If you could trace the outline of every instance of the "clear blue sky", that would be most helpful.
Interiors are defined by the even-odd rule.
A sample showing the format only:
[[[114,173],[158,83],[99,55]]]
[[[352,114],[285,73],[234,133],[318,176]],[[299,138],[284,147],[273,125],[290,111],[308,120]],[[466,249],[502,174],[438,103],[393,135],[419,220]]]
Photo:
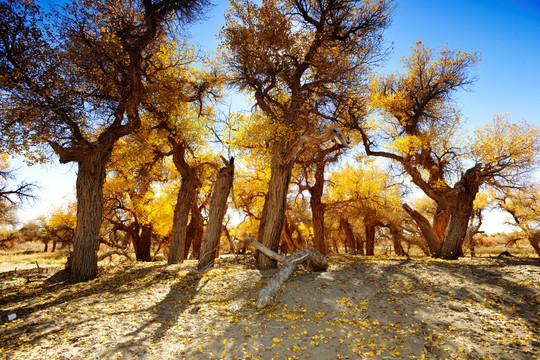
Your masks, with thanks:
[[[477,80],[470,92],[464,92],[455,97],[470,128],[487,123],[497,113],[509,113],[514,121],[525,119],[540,126],[540,22],[540,0],[402,0],[397,2],[391,26],[385,33],[386,42],[393,45],[394,51],[382,71],[390,72],[400,68],[399,60],[410,53],[410,46],[421,39],[426,46],[434,48],[447,46],[451,49],[472,50],[482,53],[482,60],[475,72]],[[54,205],[58,206],[66,195],[74,190],[75,178],[72,166],[55,166],[24,168],[19,164],[18,178],[37,181],[42,187],[40,194],[42,200],[31,207],[26,207],[21,214],[22,219],[26,219],[47,211]],[[192,34],[194,42],[207,51],[213,51],[220,42],[216,37],[224,23],[223,14],[229,2],[213,2],[217,5],[208,11],[206,20],[186,31]],[[490,224],[489,232],[499,231],[500,227]],[[43,0],[44,4],[60,2]],[[500,223],[501,218],[494,220]]]

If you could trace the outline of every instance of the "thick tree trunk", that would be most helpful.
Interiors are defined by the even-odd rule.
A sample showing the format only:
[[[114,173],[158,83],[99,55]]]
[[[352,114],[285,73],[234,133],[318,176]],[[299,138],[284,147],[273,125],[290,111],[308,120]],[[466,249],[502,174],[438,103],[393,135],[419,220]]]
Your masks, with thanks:
[[[410,215],[418,226],[426,241],[427,242],[431,257],[432,256],[438,256],[440,249],[440,245],[439,240],[433,228],[427,219],[421,214],[417,211],[411,208],[408,204],[404,203],[402,206],[405,211]]]
[[[451,260],[458,259],[460,247],[466,235],[470,218],[473,210],[473,203],[481,183],[478,173],[478,165],[467,170],[460,181],[454,187],[458,192],[455,196],[455,200],[452,204],[450,220],[448,224],[440,254],[440,258]]]
[[[213,267],[215,257],[223,225],[223,220],[227,205],[227,201],[233,181],[234,173],[234,160],[232,157],[229,162],[225,162],[225,167],[221,168],[218,174],[214,187],[210,203],[209,216],[206,232],[201,249],[201,255],[197,266],[199,270],[205,269]]]
[[[193,176],[183,176],[181,186],[178,193],[176,206],[175,206],[173,218],[173,224],[169,249],[168,264],[174,264],[181,263],[184,259],[186,230],[191,206],[195,200],[199,186],[199,181],[194,174]]]
[[[135,234],[132,239],[134,247],[137,262],[138,261],[148,262],[151,261],[151,244],[152,228],[151,224],[147,224],[140,227],[140,234]]]
[[[376,230],[374,225],[370,223],[366,223],[364,227],[365,231],[366,241],[366,256],[373,256],[374,254],[375,229]]]
[[[99,246],[99,235],[102,217],[103,203],[103,185],[105,180],[106,170],[106,164],[110,155],[110,151],[95,152],[88,152],[84,158],[78,164],[78,172],[76,184],[77,198],[77,224],[75,232],[73,250],[69,264],[69,277],[71,282],[78,282],[90,280],[96,277],[98,272],[97,259],[97,253]]]
[[[459,207],[452,212],[441,250],[440,257],[444,259],[454,260],[459,258],[461,245],[466,235],[474,198],[473,196],[469,203],[465,200],[463,201],[459,200],[458,205]]]
[[[280,239],[285,213],[286,198],[290,181],[292,170],[292,164],[277,163],[272,168],[268,191],[266,195],[258,233],[258,241],[274,252],[278,251]],[[258,250],[256,253],[256,267],[261,270],[265,269],[276,268],[277,264],[275,260],[270,258]]]

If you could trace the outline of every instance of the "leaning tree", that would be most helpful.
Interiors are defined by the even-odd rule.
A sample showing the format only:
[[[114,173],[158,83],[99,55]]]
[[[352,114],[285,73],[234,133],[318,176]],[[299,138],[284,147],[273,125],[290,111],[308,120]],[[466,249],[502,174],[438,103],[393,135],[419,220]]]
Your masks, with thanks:
[[[150,0],[130,1],[126,0],[74,1],[53,17],[45,18],[39,7],[31,1],[3,0],[0,4],[0,86],[1,90],[0,123],[3,143],[15,151],[25,153],[30,160],[42,159],[53,150],[61,163],[75,162],[78,166],[77,181],[77,226],[69,270],[71,281],[84,281],[96,277],[98,240],[103,205],[102,192],[107,166],[115,141],[140,127],[140,104],[148,94],[146,86],[147,75],[156,72],[155,60],[159,59],[158,66],[162,66],[163,54],[159,49],[171,32],[199,17],[207,1]]]
[[[396,73],[374,79],[372,86],[371,103],[376,121],[364,124],[359,128],[366,154],[386,158],[400,164],[415,185],[436,203],[437,207],[432,224],[419,212],[404,203],[404,208],[418,225],[427,241],[432,256],[457,260],[461,243],[465,237],[475,198],[482,185],[500,188],[524,184],[528,173],[537,166],[540,147],[539,135],[540,129],[525,122],[511,123],[507,115],[496,115],[491,123],[477,130],[473,138],[467,139],[461,130],[462,122],[460,111],[453,102],[453,96],[457,91],[468,87],[474,81],[469,71],[479,61],[478,54],[442,49],[436,54],[419,42],[412,48],[412,54],[405,62],[405,71],[401,74]]]
[[[295,0],[291,1],[273,0],[263,0],[260,5],[245,0],[232,3],[230,11],[226,15],[227,22],[222,32],[226,62],[231,74],[231,83],[254,97],[257,109],[263,114],[256,117],[259,129],[270,136],[256,140],[268,143],[271,166],[271,176],[258,232],[258,240],[271,250],[277,251],[283,224],[286,197],[293,167],[307,145],[323,143],[333,136],[314,136],[324,125],[338,122],[350,95],[363,92],[370,66],[381,55],[382,31],[389,23],[389,17],[392,6],[390,1],[335,0],[327,1]],[[261,269],[275,267],[277,263],[259,251],[256,265]]]

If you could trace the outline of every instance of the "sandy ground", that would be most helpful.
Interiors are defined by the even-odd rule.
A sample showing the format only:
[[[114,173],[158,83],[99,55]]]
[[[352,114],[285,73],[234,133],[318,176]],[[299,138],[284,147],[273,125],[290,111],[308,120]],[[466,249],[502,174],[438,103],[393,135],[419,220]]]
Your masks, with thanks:
[[[259,290],[270,278],[251,267],[250,257],[221,259],[217,268],[201,276],[163,263],[141,264],[122,264],[103,268],[98,280],[72,285],[39,278],[34,270],[2,273],[0,279],[2,292],[0,299],[0,359],[344,359],[538,359],[540,346],[540,261],[536,259],[465,259],[453,262],[419,259],[350,257],[330,257],[330,266],[327,272],[313,273],[300,268],[286,284],[273,307],[257,310],[254,305]],[[16,314],[16,320],[7,321],[8,314]],[[55,270],[48,268],[48,276]]]

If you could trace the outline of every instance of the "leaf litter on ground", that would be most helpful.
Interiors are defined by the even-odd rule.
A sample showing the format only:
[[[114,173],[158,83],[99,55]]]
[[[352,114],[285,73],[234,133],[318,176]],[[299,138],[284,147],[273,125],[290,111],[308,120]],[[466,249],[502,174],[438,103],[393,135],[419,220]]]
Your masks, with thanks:
[[[538,359],[540,319],[540,261],[536,259],[501,259],[487,258],[447,261],[383,257],[331,256],[327,272],[312,273],[300,267],[284,286],[272,306],[259,310],[254,306],[258,293],[269,278],[253,268],[249,257],[219,258],[214,269],[202,274],[190,272],[185,266],[160,263],[119,264],[101,267],[99,278],[85,283],[71,284],[46,280],[24,283],[32,271],[0,274],[1,296],[0,355],[2,359],[324,359],[366,358],[385,359]],[[7,314],[17,314],[16,320],[7,321]]]

